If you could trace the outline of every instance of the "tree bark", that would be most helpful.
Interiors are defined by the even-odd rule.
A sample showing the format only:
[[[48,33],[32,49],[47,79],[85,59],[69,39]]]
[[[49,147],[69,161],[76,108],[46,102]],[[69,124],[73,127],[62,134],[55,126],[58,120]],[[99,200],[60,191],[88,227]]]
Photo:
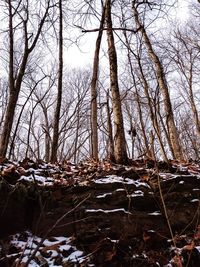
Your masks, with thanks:
[[[196,127],[196,131],[199,138],[200,136],[200,122],[198,113],[195,102],[193,92],[193,64],[191,63],[190,62],[189,77],[188,81],[189,85],[189,98],[190,102],[193,115],[194,121]]]
[[[57,160],[58,145],[59,133],[59,124],[61,107],[62,99],[62,91],[63,71],[63,16],[62,11],[63,13],[62,6],[62,0],[59,0],[59,63],[58,78],[57,99],[56,108],[54,116],[54,121],[53,134],[52,143],[51,158],[51,162],[56,162]]]
[[[98,160],[98,135],[97,110],[97,82],[98,78],[99,62],[99,55],[101,43],[103,32],[103,28],[105,20],[105,7],[104,5],[102,12],[101,20],[97,38],[96,43],[94,58],[93,63],[93,72],[91,84],[91,149],[92,155],[91,155],[93,159]]]
[[[112,97],[112,102],[114,121],[114,151],[115,161],[120,164],[126,164],[128,161],[124,128],[122,112],[121,101],[118,82],[118,77],[117,56],[115,46],[113,33],[112,29],[111,6],[111,2],[112,1],[108,0],[106,2],[106,16],[107,32],[108,52],[110,68],[110,78]]]
[[[114,156],[114,146],[113,133],[111,117],[110,111],[109,100],[109,92],[107,92],[106,108],[107,114],[107,120],[108,136],[108,145],[107,152],[108,150],[108,155],[107,155],[110,160],[113,161],[114,161],[115,157]]]

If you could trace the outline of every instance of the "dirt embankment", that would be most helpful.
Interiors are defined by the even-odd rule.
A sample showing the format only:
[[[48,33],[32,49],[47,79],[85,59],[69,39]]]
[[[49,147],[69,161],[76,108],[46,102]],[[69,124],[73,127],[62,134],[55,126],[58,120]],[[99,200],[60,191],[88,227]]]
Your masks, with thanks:
[[[0,187],[0,210],[1,214],[0,227],[0,234],[3,241],[10,234],[29,229],[33,233],[38,236],[74,236],[73,243],[84,252],[95,266],[159,266],[164,266],[177,256],[172,246],[181,248],[182,266],[200,266],[200,257],[197,249],[200,241],[199,215],[200,183],[200,169],[197,164],[185,166],[174,164],[169,168],[164,165],[155,165],[148,167],[146,163],[138,162],[129,167],[115,166],[108,164],[98,165],[91,162],[75,166],[68,163],[64,166],[55,166],[42,163],[37,163],[27,160],[18,165],[7,162],[2,164]],[[184,265],[184,258],[188,263],[189,253],[194,256],[190,258],[190,265]],[[172,241],[172,232],[174,237]]]

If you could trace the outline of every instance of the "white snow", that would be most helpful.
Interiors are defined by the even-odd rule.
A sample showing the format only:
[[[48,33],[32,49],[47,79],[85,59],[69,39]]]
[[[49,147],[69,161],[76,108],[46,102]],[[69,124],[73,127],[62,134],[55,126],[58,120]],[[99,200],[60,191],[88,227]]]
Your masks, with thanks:
[[[198,199],[193,199],[189,202],[193,202],[191,203],[195,202],[199,202],[200,200]]]
[[[116,192],[124,191],[126,190],[122,188],[118,188],[117,190],[116,188]]]
[[[59,246],[59,251],[61,251],[61,252],[65,250],[66,251],[67,251],[72,247],[69,245],[63,245]]]
[[[118,243],[119,241],[120,240],[109,239],[111,238],[107,237],[107,240],[109,240],[113,243]]]
[[[154,211],[156,212],[148,213],[148,215],[156,216],[163,215],[158,211]]]
[[[72,262],[77,263],[81,263],[85,260],[82,251],[78,250],[75,246],[71,246],[69,243],[73,242],[73,237],[69,237],[69,238],[61,236],[59,237],[51,237],[51,239],[46,239],[41,246],[40,249],[45,249],[49,254],[48,258],[44,257],[44,260],[48,262],[48,266],[51,267],[55,267],[54,260],[58,255],[62,258],[62,263]],[[21,250],[20,252],[16,254],[11,254],[7,256],[9,257],[18,256],[18,259],[16,259],[16,264],[18,260],[19,262],[19,256],[20,254],[21,261],[22,263],[26,263],[28,259],[33,252],[34,249],[41,240],[41,238],[34,236],[29,232],[25,232],[27,236],[23,237],[23,241],[22,241],[17,240],[20,238],[20,234],[17,234],[13,236],[12,244]],[[64,251],[69,251],[69,249],[73,249],[70,255],[66,257],[61,253]],[[39,267],[39,265],[33,259],[29,265],[31,267]],[[42,257],[39,249],[36,254],[37,258]],[[55,245],[57,244],[57,245],[54,250],[49,246]],[[59,267],[59,264],[55,266]],[[60,265],[60,267],[64,266]],[[49,247],[50,249],[47,248]]]
[[[44,245],[48,247],[49,246],[51,246],[57,244],[61,242],[68,241],[68,238],[64,237],[54,237],[55,241],[51,241],[47,239],[43,242]]]
[[[83,252],[78,250],[74,252],[69,255],[66,259],[66,261],[77,262],[81,263],[83,260],[83,258],[79,258],[83,255]]]
[[[200,253],[200,246],[196,246],[196,248]]]
[[[35,174],[34,177],[32,175],[28,176],[24,176],[22,175],[19,180],[20,181],[25,180],[23,181],[34,182],[34,178],[35,176],[35,180],[40,184],[45,185],[49,185],[47,186],[53,185],[53,178],[49,177],[46,177]]]
[[[131,194],[130,197],[133,197],[144,196],[144,193],[140,190],[136,190],[138,191],[133,191],[135,192]]]
[[[108,213],[121,212],[121,211],[128,214],[132,214],[129,212],[128,212],[123,208],[119,209],[114,209],[110,210],[96,209],[87,209],[86,212],[91,213],[99,212]]]
[[[109,195],[112,195],[112,193],[107,193],[100,195],[96,196],[96,198],[104,198]]]
[[[109,175],[106,177],[95,180],[92,180],[97,184],[105,184],[116,183],[129,184],[129,185],[131,184],[136,186],[137,187],[142,186],[150,188],[150,187],[147,183],[139,181],[140,180],[132,180],[128,178],[124,178],[119,176],[113,175]]]

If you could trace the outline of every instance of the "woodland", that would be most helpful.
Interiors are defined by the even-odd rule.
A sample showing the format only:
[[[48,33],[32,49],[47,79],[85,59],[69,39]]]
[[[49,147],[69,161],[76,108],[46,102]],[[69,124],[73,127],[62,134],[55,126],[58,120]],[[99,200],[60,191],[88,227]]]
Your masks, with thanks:
[[[200,2],[195,0],[99,0],[10,0],[0,1],[0,155],[0,267],[76,266],[81,267],[110,266],[123,267],[130,266],[157,267],[200,267],[200,125],[199,110],[200,96],[199,92],[200,28]],[[78,55],[71,55],[77,63],[77,67],[73,67],[66,63],[71,47],[77,47],[81,52],[85,39],[89,40],[91,60],[90,64],[79,64]]]

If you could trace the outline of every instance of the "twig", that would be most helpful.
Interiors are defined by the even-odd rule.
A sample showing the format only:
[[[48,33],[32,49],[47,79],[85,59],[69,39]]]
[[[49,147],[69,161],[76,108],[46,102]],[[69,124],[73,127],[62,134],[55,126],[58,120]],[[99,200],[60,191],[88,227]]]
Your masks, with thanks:
[[[91,194],[90,194],[85,198],[78,204],[72,209],[60,217],[54,224],[46,233],[39,243],[38,243],[37,247],[36,247],[31,255],[27,261],[24,265],[24,267],[28,267],[28,266],[31,261],[35,256],[41,245],[42,245],[46,238],[57,226],[66,216],[73,212],[80,206],[88,199],[90,198]]]
[[[84,29],[82,29],[83,34],[84,33],[93,32],[101,31],[110,30],[117,31],[115,30],[127,31],[131,32],[136,33],[140,30],[140,28],[136,29],[136,30],[124,28],[119,27],[115,28],[110,28],[106,27],[104,28],[96,28],[88,30]]]
[[[170,233],[174,246],[175,247],[176,247],[176,243],[174,239],[174,236],[171,226],[169,219],[169,218],[166,207],[162,191],[160,183],[160,177],[158,172],[157,174],[158,182],[158,186],[160,195],[163,208],[165,217],[167,221],[168,226]]]

